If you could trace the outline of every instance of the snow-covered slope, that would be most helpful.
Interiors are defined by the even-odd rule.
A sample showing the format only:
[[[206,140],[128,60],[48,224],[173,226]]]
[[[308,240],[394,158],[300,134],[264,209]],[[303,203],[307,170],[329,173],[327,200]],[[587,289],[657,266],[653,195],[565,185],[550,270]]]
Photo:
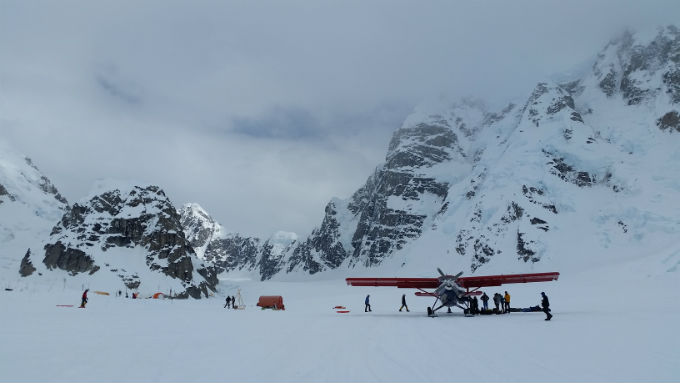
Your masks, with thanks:
[[[680,230],[680,162],[680,131],[673,117],[680,108],[680,33],[675,27],[664,28],[652,41],[639,41],[629,33],[608,45],[598,57],[591,72],[572,82],[563,84],[539,83],[524,106],[488,123],[478,123],[450,109],[468,126],[479,127],[472,139],[479,145],[468,146],[470,171],[463,178],[449,182],[446,199],[441,205],[446,211],[437,215],[421,237],[392,260],[395,268],[402,265],[425,272],[435,261],[455,270],[493,272],[558,269],[563,270],[588,268],[669,248],[677,244]],[[449,174],[457,173],[461,165],[448,162]],[[614,68],[605,75],[602,68]]]
[[[47,238],[51,229],[61,217],[68,207],[67,202],[59,193],[56,188],[46,176],[42,174],[29,158],[19,154],[5,143],[0,142],[0,278],[8,283],[18,278],[19,263],[30,247],[34,251],[41,248],[43,240]]]
[[[280,258],[278,269],[297,276],[350,267],[356,273],[379,265],[383,273],[413,272],[431,275],[435,264],[451,270],[463,270],[467,273],[582,269],[613,261],[638,257],[648,251],[662,251],[676,244],[680,227],[680,107],[680,31],[672,26],[660,29],[652,39],[627,33],[612,41],[597,55],[591,68],[566,82],[540,82],[526,101],[492,112],[480,101],[463,100],[447,106],[425,105],[418,108],[393,135],[384,164],[377,168],[364,185],[347,200],[335,199],[328,203],[322,224]],[[244,267],[256,267],[255,259],[243,252]]]
[[[186,239],[177,212],[162,190],[156,186],[135,186],[123,187],[117,186],[101,186],[86,199],[74,205],[53,229],[43,251],[27,255],[22,261],[22,274],[36,283],[43,279],[75,278],[90,286],[111,291],[130,289],[146,293],[159,291],[179,296],[207,297],[210,291],[214,291],[217,280],[212,269],[203,265]]]

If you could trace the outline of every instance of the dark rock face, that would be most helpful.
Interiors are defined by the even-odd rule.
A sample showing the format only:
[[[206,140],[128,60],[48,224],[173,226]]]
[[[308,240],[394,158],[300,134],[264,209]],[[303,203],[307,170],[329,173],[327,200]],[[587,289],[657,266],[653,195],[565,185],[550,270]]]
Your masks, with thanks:
[[[632,33],[626,33],[619,38],[610,42],[600,54],[593,69],[600,80],[599,87],[608,96],[612,96],[619,91],[628,105],[636,105],[656,95],[660,89],[640,78],[639,74],[643,72],[653,74],[659,72],[666,90],[674,103],[680,103],[680,42],[680,31],[674,25],[659,30],[658,34],[651,42],[641,45],[637,43]]]
[[[258,264],[262,281],[270,279],[276,274],[282,270],[284,266],[285,252],[275,255],[273,245],[268,241],[264,243],[262,248],[260,260]]]
[[[216,239],[210,242],[206,250],[204,259],[214,265],[219,272],[241,269],[252,269],[256,266],[259,253],[260,240],[256,238],[234,235],[227,238]]]
[[[214,270],[201,266],[197,271],[205,280],[195,280],[193,273],[195,269],[194,262],[198,261],[182,230],[178,214],[161,189],[156,186],[148,186],[144,188],[136,187],[125,193],[118,190],[109,191],[93,197],[86,205],[76,204],[64,215],[59,223],[53,228],[51,236],[52,241],[45,246],[45,256],[43,263],[50,269],[59,268],[74,274],[86,272],[94,275],[101,267],[91,254],[93,250],[105,252],[113,248],[128,248],[141,247],[147,250],[145,262],[149,269],[157,271],[182,282],[186,289],[186,294],[194,298],[208,295],[209,290],[214,291],[217,281]],[[120,278],[127,287],[135,288],[144,282],[138,280],[134,274],[117,271]]]
[[[335,200],[328,204],[323,222],[309,237],[295,248],[289,260],[286,271],[300,270],[315,273],[344,265],[348,267],[361,266],[368,267],[377,266],[408,243],[420,237],[427,224],[427,220],[447,211],[449,184],[447,180],[434,177],[431,168],[444,164],[454,167],[459,163],[463,166],[468,166],[478,160],[479,152],[469,151],[469,141],[473,140],[482,127],[491,125],[506,118],[516,108],[512,104],[498,113],[488,113],[478,104],[468,101],[453,106],[449,115],[429,115],[422,122],[404,126],[395,132],[389,146],[385,164],[379,168],[369,177],[365,184],[346,201]],[[472,199],[476,187],[473,180],[472,188],[467,195]],[[421,203],[425,198],[430,202]]]
[[[195,203],[186,204],[179,212],[183,229],[188,239],[197,250],[197,254],[210,266],[209,272],[215,275],[222,272],[239,271],[259,271],[261,281],[269,279],[274,275],[284,269],[286,263],[296,241],[297,236],[292,233],[278,233],[263,242],[260,238],[242,236],[234,233],[227,234],[219,223],[214,220],[201,206]]]
[[[612,97],[617,89],[616,72],[611,68],[609,71],[603,78],[600,82],[599,85],[603,92],[608,96]]]
[[[530,246],[535,242],[533,241],[526,241],[524,238],[525,233],[517,232],[517,252],[519,259],[520,259],[526,262],[530,261],[532,262],[536,262],[540,260],[540,258],[535,257],[536,251],[532,250]]]
[[[21,262],[20,268],[19,272],[22,277],[24,277],[32,275],[36,270],[30,258],[31,256],[31,252],[29,248],[27,252]]]
[[[9,200],[10,201],[16,201],[16,197],[8,192],[6,188],[1,184],[0,185],[0,204],[4,203],[3,202],[3,198],[1,198],[6,196]]]
[[[557,176],[563,180],[574,184],[580,187],[587,187],[592,186],[595,180],[588,172],[575,170],[573,167],[565,162],[564,158],[556,158],[552,157],[547,165],[551,165],[550,173]],[[550,152],[546,154],[550,157]]]
[[[0,185],[0,197],[4,196],[9,195],[9,194],[5,187],[1,184]]]
[[[340,224],[337,219],[337,207],[335,202],[330,202],[326,207],[325,212],[326,214],[320,227],[314,230],[308,239],[295,248],[288,264],[288,271],[292,271],[296,268],[300,268],[305,271],[313,274],[327,268],[337,268],[347,257],[347,252],[343,246],[338,240],[341,234],[340,229]]]
[[[673,102],[680,105],[680,68],[678,69],[669,71],[663,75],[663,82],[666,86]]]
[[[60,242],[53,244],[49,244],[45,246],[45,257],[43,261],[49,270],[57,268],[68,271],[73,275],[84,272],[94,273],[100,268],[95,265],[94,260],[81,250],[71,248],[67,248]]]
[[[332,259],[325,264],[331,268],[337,267],[347,255],[351,254],[351,264],[362,264],[366,266],[374,266],[380,264],[385,257],[400,249],[409,241],[420,236],[423,230],[423,224],[428,215],[407,208],[409,201],[418,201],[426,194],[431,194],[443,202],[447,198],[448,184],[427,175],[426,169],[446,161],[450,161],[454,156],[466,158],[465,151],[460,147],[457,136],[452,129],[448,120],[434,118],[431,122],[400,129],[394,135],[390,143],[385,165],[371,176],[363,187],[353,195],[348,205],[348,210],[359,219],[351,241],[353,251],[336,246],[330,247]],[[327,213],[319,235],[323,238],[338,238],[339,234],[333,228],[332,208]],[[391,207],[389,201],[399,201],[405,207]],[[317,249],[325,249],[317,244]],[[463,125],[463,129],[469,128]]]
[[[667,113],[662,117],[657,120],[657,126],[662,130],[668,130],[672,133],[674,129],[676,132],[680,132],[680,114],[676,111],[672,111]]]
[[[575,111],[574,101],[570,94],[565,90],[559,87],[552,87],[546,83],[538,83],[532,94],[525,105],[524,110],[529,120],[538,128],[544,119],[556,114],[565,109],[571,111],[571,120],[582,122],[582,118],[579,113]]]

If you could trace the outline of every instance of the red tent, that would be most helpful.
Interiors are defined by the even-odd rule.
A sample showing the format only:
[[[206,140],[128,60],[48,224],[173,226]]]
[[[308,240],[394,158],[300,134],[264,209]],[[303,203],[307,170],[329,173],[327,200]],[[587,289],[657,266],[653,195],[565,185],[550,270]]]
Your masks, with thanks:
[[[282,296],[260,296],[257,305],[263,308],[271,308],[279,310],[286,310],[284,305]]]

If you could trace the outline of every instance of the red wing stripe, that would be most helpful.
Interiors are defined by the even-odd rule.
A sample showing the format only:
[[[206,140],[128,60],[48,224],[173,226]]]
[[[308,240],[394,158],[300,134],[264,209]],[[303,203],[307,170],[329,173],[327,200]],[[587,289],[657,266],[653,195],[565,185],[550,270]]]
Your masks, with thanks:
[[[425,296],[436,297],[437,295],[433,293],[429,292],[416,292],[415,295],[418,296]]]
[[[521,274],[500,275],[482,276],[464,277],[458,278],[457,282],[462,288],[478,287],[499,286],[504,284],[521,283],[544,282],[557,280],[559,276],[559,272],[551,272],[547,273]]]
[[[355,286],[389,286],[401,288],[437,288],[439,285],[439,280],[436,278],[347,278],[346,281],[348,285]]]

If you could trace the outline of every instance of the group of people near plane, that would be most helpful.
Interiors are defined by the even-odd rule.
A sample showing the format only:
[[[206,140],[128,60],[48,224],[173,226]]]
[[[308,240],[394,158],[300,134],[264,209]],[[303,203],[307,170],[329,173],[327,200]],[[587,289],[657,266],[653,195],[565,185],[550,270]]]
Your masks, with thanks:
[[[495,293],[493,297],[493,301],[495,306],[495,312],[501,314],[510,312],[510,304],[511,296],[506,290],[505,294]],[[479,299],[475,296],[470,299],[470,314],[479,314],[481,311],[479,307],[479,301],[480,299],[482,302],[482,310],[488,313],[489,309],[488,305],[489,297],[485,291]],[[542,310],[546,315],[546,321],[549,321],[553,316],[549,307],[549,302],[548,298],[544,292],[541,292],[542,299],[541,302]],[[401,306],[399,309],[400,313],[405,308],[407,312],[410,312],[406,303],[406,297],[403,293],[401,301]],[[372,312],[370,304],[370,295],[367,295],[365,299],[365,312]]]
[[[501,314],[510,312],[510,301],[511,297],[509,293],[505,290],[505,294],[495,293],[493,297],[493,302],[495,306],[494,312]],[[478,314],[482,311],[489,311],[488,303],[490,299],[485,291],[479,299],[474,295],[470,300],[470,312],[473,314]],[[482,302],[482,309],[480,310],[479,304],[479,300],[483,301]]]
[[[499,314],[508,313],[510,312],[510,302],[511,296],[506,290],[505,294],[495,293],[493,297],[495,308],[494,312]],[[546,315],[546,321],[549,321],[553,316],[549,307],[549,300],[547,296],[544,292],[540,292],[542,297],[541,304],[542,310]],[[480,314],[479,302],[476,296],[470,299],[470,314]],[[488,295],[484,292],[479,300],[482,300],[482,309],[489,312],[488,303],[490,299]]]

